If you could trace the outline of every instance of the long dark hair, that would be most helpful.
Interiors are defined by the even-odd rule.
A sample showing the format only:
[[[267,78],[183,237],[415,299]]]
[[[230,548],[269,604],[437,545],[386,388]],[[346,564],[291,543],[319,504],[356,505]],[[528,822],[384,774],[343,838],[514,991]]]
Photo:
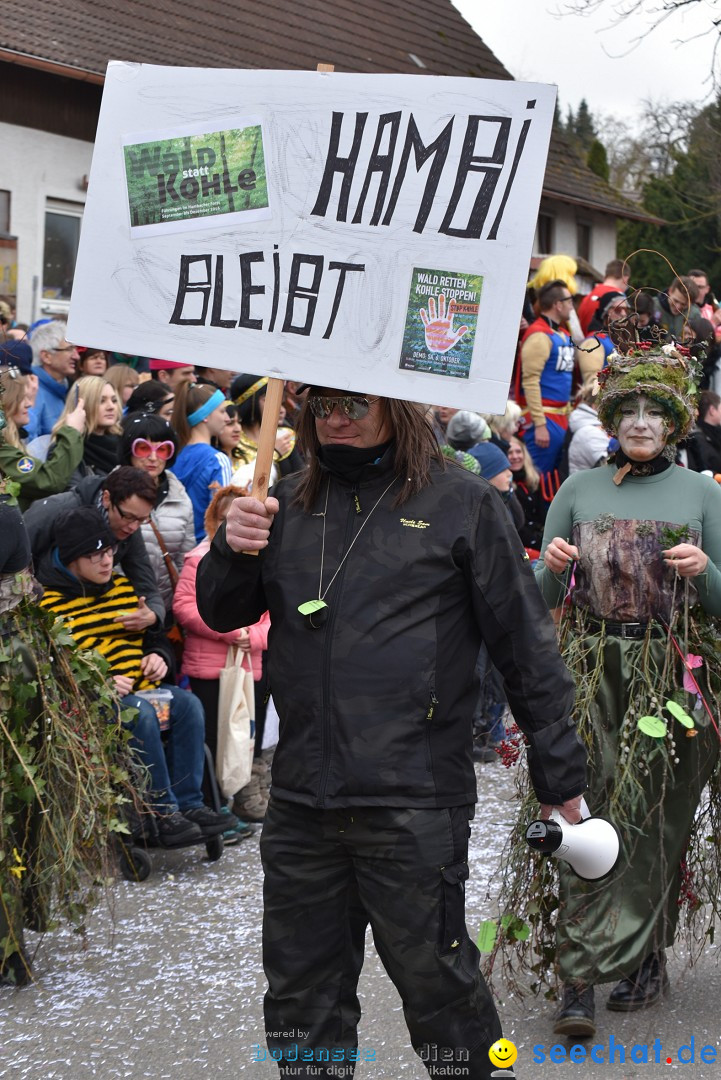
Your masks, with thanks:
[[[403,483],[393,505],[397,507],[403,505],[407,500],[431,483],[431,465],[434,460],[445,469],[445,461],[430,423],[426,416],[426,407],[417,403],[387,398],[380,398],[382,418],[388,422],[393,432],[395,469],[397,476],[403,479]],[[323,475],[317,455],[320,444],[317,437],[315,419],[305,399],[296,428],[299,448],[307,460],[307,465],[298,484],[295,501],[309,513],[314,506],[320,490]]]

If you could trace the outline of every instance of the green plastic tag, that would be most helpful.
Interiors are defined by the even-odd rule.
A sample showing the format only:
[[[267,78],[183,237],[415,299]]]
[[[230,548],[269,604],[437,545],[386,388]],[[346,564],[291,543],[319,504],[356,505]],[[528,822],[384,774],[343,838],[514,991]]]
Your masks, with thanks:
[[[317,599],[305,602],[298,606],[298,611],[303,615],[310,615],[327,607],[327,605],[322,599]]]
[[[638,728],[645,734],[651,737],[660,739],[665,737],[667,733],[667,727],[665,721],[659,717],[651,716],[644,716],[638,719]]]
[[[497,937],[497,923],[493,920],[485,920],[480,925],[476,944],[480,953],[491,953]]]
[[[675,700],[667,700],[665,706],[672,716],[687,729],[693,729],[695,725],[694,721],[682,707]]]

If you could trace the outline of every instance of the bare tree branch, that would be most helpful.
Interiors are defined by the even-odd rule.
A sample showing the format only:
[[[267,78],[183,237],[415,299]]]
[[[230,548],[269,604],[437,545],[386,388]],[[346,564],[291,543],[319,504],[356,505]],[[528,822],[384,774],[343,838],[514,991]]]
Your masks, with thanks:
[[[674,40],[673,45],[683,45],[702,38],[710,32],[717,36],[712,53],[709,77],[715,90],[721,85],[721,72],[719,68],[721,36],[721,0],[564,0],[555,11],[558,16],[574,16],[590,17],[602,12],[608,14],[609,22],[601,31],[616,29],[633,16],[645,16],[647,20],[647,29],[628,38],[620,52],[612,52],[604,46],[606,54],[618,58],[627,56],[637,48],[646,36],[686,9],[698,8],[708,14],[708,27]]]

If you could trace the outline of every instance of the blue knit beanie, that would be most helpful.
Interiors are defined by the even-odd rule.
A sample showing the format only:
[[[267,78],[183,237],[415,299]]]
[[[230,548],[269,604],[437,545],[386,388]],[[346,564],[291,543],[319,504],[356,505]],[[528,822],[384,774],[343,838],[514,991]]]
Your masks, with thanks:
[[[493,442],[484,442],[473,447],[468,451],[479,463],[482,476],[489,481],[495,476],[505,470],[510,470],[511,466],[507,457]]]

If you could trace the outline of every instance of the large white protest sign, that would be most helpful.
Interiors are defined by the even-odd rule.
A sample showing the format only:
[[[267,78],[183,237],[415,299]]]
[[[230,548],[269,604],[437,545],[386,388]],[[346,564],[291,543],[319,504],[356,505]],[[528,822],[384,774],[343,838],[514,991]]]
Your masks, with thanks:
[[[111,62],[107,73],[73,290],[68,335],[73,342],[125,352],[451,406],[502,411],[506,401],[553,116],[555,89],[549,86],[445,77],[169,68]]]

